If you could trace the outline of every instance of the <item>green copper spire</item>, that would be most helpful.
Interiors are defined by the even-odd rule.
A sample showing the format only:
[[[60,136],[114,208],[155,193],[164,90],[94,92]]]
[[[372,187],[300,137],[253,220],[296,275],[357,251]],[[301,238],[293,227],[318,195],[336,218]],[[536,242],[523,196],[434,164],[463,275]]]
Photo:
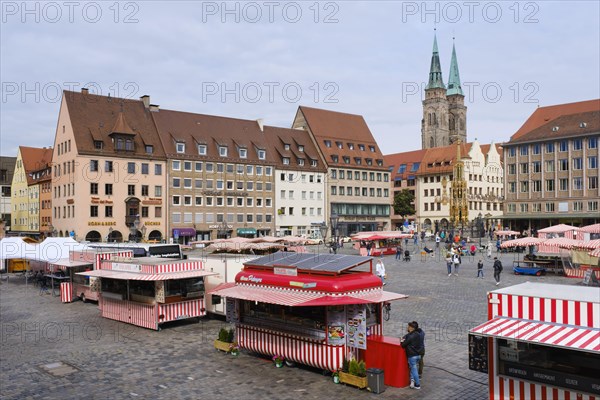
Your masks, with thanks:
[[[430,89],[439,88],[445,89],[445,84],[444,86],[443,80],[440,61],[438,52],[437,39],[436,35],[434,34],[433,54],[432,54],[430,71],[429,76],[429,81],[426,89]]]
[[[453,47],[451,61],[449,79],[448,84],[447,95],[460,95],[464,96],[461,86],[459,71],[456,54],[455,47],[453,43]]]

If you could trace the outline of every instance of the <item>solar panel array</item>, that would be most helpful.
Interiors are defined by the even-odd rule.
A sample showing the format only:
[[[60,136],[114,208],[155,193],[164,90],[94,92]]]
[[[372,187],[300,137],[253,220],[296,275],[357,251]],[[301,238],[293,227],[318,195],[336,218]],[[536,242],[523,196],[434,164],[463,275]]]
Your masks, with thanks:
[[[300,253],[290,252],[278,252],[243,263],[247,266],[259,266],[263,267],[284,266],[296,267],[298,270],[309,271],[333,272],[338,273],[344,271],[368,262],[373,258],[368,257],[349,255]]]

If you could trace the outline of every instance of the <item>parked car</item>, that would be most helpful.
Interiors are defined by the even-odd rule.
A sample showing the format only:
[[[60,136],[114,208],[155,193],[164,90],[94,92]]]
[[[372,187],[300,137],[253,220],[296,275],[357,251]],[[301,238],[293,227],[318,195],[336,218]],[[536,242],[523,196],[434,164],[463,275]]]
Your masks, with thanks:
[[[315,238],[307,238],[306,240],[306,244],[309,245],[320,245],[324,243],[323,239]]]
[[[343,236],[345,237],[341,237],[340,239],[343,243],[347,243],[352,241],[352,239],[348,236]]]

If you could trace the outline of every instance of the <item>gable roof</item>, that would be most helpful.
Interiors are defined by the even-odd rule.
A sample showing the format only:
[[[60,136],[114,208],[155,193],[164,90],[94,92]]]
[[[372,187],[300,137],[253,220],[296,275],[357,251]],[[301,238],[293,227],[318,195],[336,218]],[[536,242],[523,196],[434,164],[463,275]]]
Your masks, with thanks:
[[[384,170],[386,169],[382,154],[370,130],[363,117],[358,115],[301,106],[297,111],[303,116],[308,128],[314,136],[318,146],[325,158],[326,165],[339,167]],[[366,159],[372,159],[373,163],[369,167],[366,163]],[[350,163],[345,163],[343,157],[350,157]],[[331,147],[325,146],[325,141],[331,141]],[[377,166],[377,160],[381,160],[382,166]],[[360,145],[364,145],[366,150],[360,150]],[[357,158],[361,158],[361,164],[356,163]],[[342,148],[338,147],[337,142],[341,143]],[[337,156],[337,162],[331,156]],[[353,149],[349,147],[353,144]],[[370,150],[371,146],[374,151]]]
[[[80,92],[64,91],[63,97],[67,107],[74,134],[75,146],[78,154],[91,155],[108,155],[115,157],[153,159],[164,159],[164,154],[152,116],[152,112],[139,100],[116,98]],[[134,147],[133,151],[117,150],[111,134],[121,135],[125,138],[133,140]],[[103,149],[96,149],[93,141],[103,141]],[[145,150],[146,145],[153,145],[153,154],[147,154]]]
[[[565,115],[574,114],[600,110],[600,98],[592,100],[548,106],[537,108],[519,129],[518,131],[511,136],[511,141],[515,140],[527,133],[536,129],[557,118]]]
[[[53,152],[53,148],[37,148],[22,146],[18,146],[25,171],[28,185],[34,184],[37,180],[33,178],[32,172],[43,170],[51,165]]]
[[[424,157],[427,152],[427,149],[420,149],[422,150],[408,151],[410,152],[397,153],[384,156],[384,164],[389,168],[392,175],[392,180],[396,176],[402,176],[410,172],[410,174],[414,174],[414,172],[411,172],[409,166],[417,163],[421,163]],[[399,173],[398,170],[399,166],[405,164],[407,168],[404,173]]]
[[[510,144],[531,141],[543,140],[553,138],[559,138],[597,133],[600,132],[600,109],[594,111],[563,115],[556,118],[543,125],[528,132],[524,132],[522,135],[515,139],[511,139]]]

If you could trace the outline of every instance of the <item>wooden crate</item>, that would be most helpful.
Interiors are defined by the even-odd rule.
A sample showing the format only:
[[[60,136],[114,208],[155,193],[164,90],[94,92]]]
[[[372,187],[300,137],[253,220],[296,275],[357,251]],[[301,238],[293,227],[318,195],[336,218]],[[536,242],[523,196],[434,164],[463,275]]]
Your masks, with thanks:
[[[214,343],[214,347],[218,350],[220,350],[228,353],[230,351],[230,347],[231,343],[227,342],[224,342],[219,340],[215,340]]]
[[[346,373],[340,371],[339,373],[340,383],[343,383],[357,387],[360,389],[366,388],[367,386],[367,377],[360,377]]]

